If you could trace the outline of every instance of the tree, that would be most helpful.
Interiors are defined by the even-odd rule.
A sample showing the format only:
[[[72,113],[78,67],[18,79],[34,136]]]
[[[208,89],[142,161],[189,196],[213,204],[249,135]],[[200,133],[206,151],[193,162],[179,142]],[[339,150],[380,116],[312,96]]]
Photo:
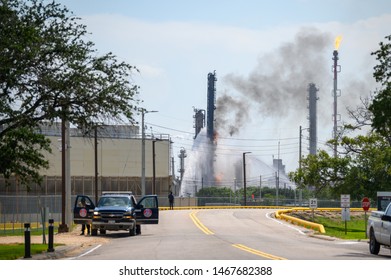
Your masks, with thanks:
[[[380,83],[383,88],[378,91],[369,109],[374,115],[372,125],[375,130],[384,137],[386,138],[391,147],[391,43],[386,43],[380,42],[380,49],[372,53],[372,55],[376,55],[376,57],[380,64],[379,64],[374,67],[374,73],[373,75],[376,81]],[[385,38],[389,41],[391,41],[391,34]]]
[[[391,180],[391,148],[384,137],[375,132],[371,132],[366,135],[359,135],[355,137],[344,136],[338,143],[341,148],[339,157],[332,157],[325,150],[320,150],[317,155],[310,155],[302,159],[302,168],[290,173],[289,178],[296,183],[299,188],[306,188],[310,186],[314,187],[316,195],[327,191],[333,198],[338,198],[340,194],[346,193],[351,195],[353,199],[360,199],[365,196],[375,199],[377,191],[384,191],[389,190],[389,183]]]
[[[3,154],[10,149],[10,138],[17,142],[17,147],[33,147],[37,149],[29,149],[29,155],[34,161],[23,161],[16,152],[15,157],[0,158],[0,172],[8,178],[11,173],[23,178],[22,182],[39,182],[39,169],[47,167],[47,163],[42,159],[42,150],[49,151],[47,143],[39,136],[38,126],[43,122],[68,121],[87,133],[100,123],[134,122],[133,116],[139,102],[137,98],[138,86],[132,83],[132,76],[137,69],[127,63],[118,61],[112,53],[98,55],[93,43],[85,40],[87,33],[86,27],[66,8],[54,2],[46,4],[41,0],[0,0],[0,148],[0,153]],[[15,136],[27,131],[25,137],[16,140]]]
[[[345,157],[343,158],[330,156],[325,150],[320,150],[317,155],[309,155],[301,160],[301,166],[302,168],[288,174],[289,178],[296,183],[299,188],[315,187],[315,195],[328,189],[340,190],[344,182],[345,175],[349,167],[349,158]]]
[[[48,168],[49,163],[41,153],[37,153],[37,150],[44,150],[51,152],[49,140],[42,135],[37,133],[29,127],[22,127],[11,130],[2,137],[0,143],[0,172],[5,178],[9,179],[12,175],[16,174],[19,181],[22,184],[28,185],[30,180],[38,183],[42,180],[37,170],[41,168]]]
[[[351,167],[345,178],[345,190],[349,193],[358,197],[368,196],[374,199],[376,196],[377,191],[385,191],[389,190],[389,183],[391,180],[391,148],[385,138],[376,132],[372,132],[367,135],[360,135],[354,138],[344,137],[341,142],[346,154],[349,156],[351,163]]]
[[[199,197],[198,201],[199,205],[204,205],[208,203],[228,203],[230,202],[230,198],[234,199],[234,194],[230,188],[228,187],[207,187],[200,189],[197,193],[197,197]]]

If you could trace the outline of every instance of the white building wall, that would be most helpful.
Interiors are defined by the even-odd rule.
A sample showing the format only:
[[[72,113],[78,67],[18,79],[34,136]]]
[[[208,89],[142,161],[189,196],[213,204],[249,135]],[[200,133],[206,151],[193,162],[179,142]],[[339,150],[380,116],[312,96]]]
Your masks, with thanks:
[[[141,139],[124,139],[102,138],[98,140],[98,170],[99,176],[126,177],[141,177],[142,162],[141,153],[142,143]],[[79,137],[70,137],[70,154],[71,176],[95,176],[95,156],[94,139]],[[163,141],[155,141],[155,169],[156,177],[168,177],[170,173],[170,142],[168,138]],[[42,175],[53,176],[61,176],[61,142],[58,137],[52,136],[48,136],[52,143],[52,154],[48,154],[47,157],[50,163],[50,169],[42,171]],[[153,141],[150,139],[145,139],[145,177],[153,177],[153,163],[152,146]]]

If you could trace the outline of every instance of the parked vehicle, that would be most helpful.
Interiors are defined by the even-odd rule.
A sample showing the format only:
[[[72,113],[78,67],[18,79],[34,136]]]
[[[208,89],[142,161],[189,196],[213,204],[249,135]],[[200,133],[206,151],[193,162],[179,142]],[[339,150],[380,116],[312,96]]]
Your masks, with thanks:
[[[107,230],[112,231],[116,231],[123,230],[128,231],[130,236],[141,234],[141,224],[158,224],[159,218],[158,200],[156,195],[152,195],[144,196],[138,203],[132,193],[104,192],[100,198],[96,206],[88,196],[78,195],[75,202],[74,211],[74,222],[78,224],[87,223],[91,224],[91,235],[97,235],[99,229],[100,234],[105,234]],[[79,203],[83,198],[88,206],[81,206]]]
[[[372,212],[368,219],[367,232],[369,239],[369,249],[371,254],[378,254],[382,245],[386,247],[391,248],[391,203],[389,203],[385,211],[372,211]]]

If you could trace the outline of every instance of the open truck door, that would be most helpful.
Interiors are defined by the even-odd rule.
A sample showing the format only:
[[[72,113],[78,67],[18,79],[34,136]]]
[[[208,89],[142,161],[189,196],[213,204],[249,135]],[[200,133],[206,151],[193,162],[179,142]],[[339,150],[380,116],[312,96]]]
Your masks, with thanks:
[[[159,215],[158,200],[157,195],[148,195],[143,197],[142,197],[135,207],[136,219],[138,225],[143,224],[158,224],[159,220]]]
[[[95,206],[93,202],[88,196],[82,195],[78,195],[76,198],[73,211],[73,219],[75,224],[91,224],[92,222],[93,213],[95,208]]]

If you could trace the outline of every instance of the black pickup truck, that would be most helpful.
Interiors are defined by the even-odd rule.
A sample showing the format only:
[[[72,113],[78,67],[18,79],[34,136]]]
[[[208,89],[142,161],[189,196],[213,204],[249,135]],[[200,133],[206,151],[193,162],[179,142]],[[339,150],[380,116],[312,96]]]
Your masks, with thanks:
[[[100,234],[105,234],[107,230],[112,231],[118,231],[123,230],[128,231],[129,235],[133,236],[137,234],[141,234],[141,224],[158,224],[159,218],[158,200],[156,195],[149,195],[142,197],[138,203],[132,193],[116,192],[103,192],[96,206],[88,196],[82,195],[78,195],[76,198],[74,208],[74,222],[77,224],[91,224],[91,235],[97,235],[99,229]]]

